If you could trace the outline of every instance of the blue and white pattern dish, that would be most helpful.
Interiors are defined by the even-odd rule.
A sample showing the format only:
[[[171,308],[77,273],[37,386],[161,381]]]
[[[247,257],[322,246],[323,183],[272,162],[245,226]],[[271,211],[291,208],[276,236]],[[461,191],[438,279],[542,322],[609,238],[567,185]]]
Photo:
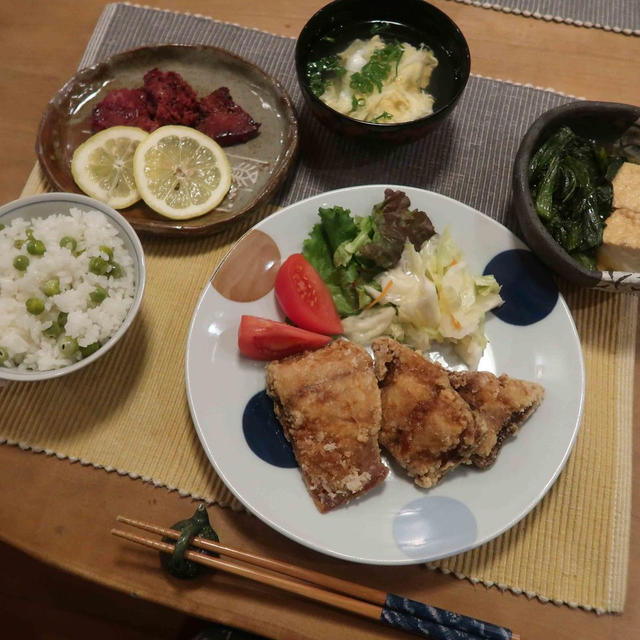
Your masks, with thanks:
[[[238,241],[207,284],[193,313],[186,353],[186,387],[191,414],[203,448],[219,476],[250,512],[284,535],[315,550],[347,560],[371,564],[398,565],[425,562],[460,553],[487,542],[521,520],[548,491],[564,467],[577,436],[583,410],[585,379],[581,347],[572,317],[549,272],[515,235],[497,222],[458,201],[421,189],[388,185],[368,185],[332,191],[298,202],[263,220]],[[350,209],[354,215],[367,215],[374,204],[382,200],[385,187],[405,190],[413,206],[427,212],[438,232],[450,227],[452,237],[463,251],[473,272],[493,272],[501,286],[505,304],[487,317],[485,329],[489,342],[478,369],[538,382],[547,389],[543,403],[517,435],[506,443],[494,466],[486,471],[458,467],[432,490],[421,489],[382,452],[390,472],[384,483],[349,505],[324,514],[318,512],[306,489],[265,393],[265,363],[247,359],[238,352],[237,331],[242,314],[284,320],[271,289],[281,260],[301,250],[303,241],[317,220],[318,208],[339,205]]]

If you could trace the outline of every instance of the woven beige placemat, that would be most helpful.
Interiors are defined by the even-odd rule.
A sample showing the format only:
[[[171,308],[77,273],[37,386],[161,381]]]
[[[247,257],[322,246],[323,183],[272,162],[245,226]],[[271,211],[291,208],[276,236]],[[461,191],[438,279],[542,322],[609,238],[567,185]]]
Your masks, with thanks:
[[[632,296],[565,287],[563,292],[576,323],[584,353],[586,373],[586,396],[584,418],[575,448],[563,473],[547,495],[530,514],[509,531],[478,549],[429,565],[467,578],[571,606],[618,612],[623,610],[626,588],[631,508],[632,446],[632,414],[634,398],[634,360],[638,300]]]
[[[124,474],[232,508],[242,508],[214,473],[199,443],[189,415],[184,384],[184,352],[191,312],[205,283],[224,254],[241,232],[272,211],[265,207],[248,217],[240,226],[217,237],[196,240],[144,239],[148,273],[147,290],[140,314],[121,342],[92,366],[68,376],[41,383],[12,383],[0,388],[0,442],[50,454]],[[564,292],[576,322],[584,350],[587,375],[587,396],[584,421],[575,449],[562,476],[538,507],[510,531],[476,550],[429,565],[462,577],[548,600],[601,611],[622,611],[625,598],[630,519],[633,377],[637,300],[631,296],[568,288]],[[36,166],[22,195],[44,192],[47,188]]]

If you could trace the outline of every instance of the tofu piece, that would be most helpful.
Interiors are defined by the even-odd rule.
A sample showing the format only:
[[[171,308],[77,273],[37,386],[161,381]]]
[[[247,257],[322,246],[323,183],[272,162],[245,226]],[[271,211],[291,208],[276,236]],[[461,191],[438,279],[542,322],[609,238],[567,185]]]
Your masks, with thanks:
[[[628,162],[624,162],[619,169],[612,182],[613,188],[613,209],[626,209],[640,213],[640,165]]]
[[[346,503],[370,490],[382,482],[388,474],[388,469],[381,460],[378,436],[381,424],[381,409],[380,396],[371,358],[363,347],[347,340],[337,340],[323,348],[270,363],[267,367],[266,391],[274,401],[274,410],[292,447],[306,486],[318,509],[323,513]]]
[[[598,248],[596,260],[598,268],[602,270],[609,270],[635,272],[640,272],[640,212],[633,211],[628,209],[618,209],[607,218],[603,236],[602,245]]]

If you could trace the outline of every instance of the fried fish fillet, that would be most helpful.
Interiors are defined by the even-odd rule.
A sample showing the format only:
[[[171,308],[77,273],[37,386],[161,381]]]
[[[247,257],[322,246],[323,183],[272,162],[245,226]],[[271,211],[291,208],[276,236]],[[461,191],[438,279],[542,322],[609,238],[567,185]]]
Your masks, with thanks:
[[[476,423],[474,448],[470,459],[472,464],[480,468],[488,468],[493,464],[505,440],[516,432],[540,404],[544,396],[544,388],[539,384],[512,378],[504,374],[498,377],[489,372],[450,372],[449,377],[452,385],[472,409]]]
[[[432,487],[448,472],[459,464],[472,464],[480,468],[487,468],[493,464],[506,438],[515,433],[541,402],[545,391],[540,385],[502,375],[498,377],[488,372],[452,372],[426,359],[416,352],[390,338],[378,338],[372,343],[375,359],[375,369],[382,395],[382,425],[379,441],[409,473],[420,487]]]
[[[267,367],[266,391],[273,400],[275,412],[292,447],[308,490],[319,510],[326,512],[368,491],[383,481],[389,471],[381,460],[378,439],[381,421],[380,397],[371,358],[363,347],[345,340],[338,340],[323,348],[270,363]]]
[[[420,354],[390,338],[378,338],[371,343],[375,359],[375,371],[380,385],[382,410],[382,426],[379,437],[380,442],[409,474],[417,485],[427,488],[432,487],[450,470],[470,457],[474,442],[475,422],[471,409],[450,384],[448,373],[443,367],[424,358]]]

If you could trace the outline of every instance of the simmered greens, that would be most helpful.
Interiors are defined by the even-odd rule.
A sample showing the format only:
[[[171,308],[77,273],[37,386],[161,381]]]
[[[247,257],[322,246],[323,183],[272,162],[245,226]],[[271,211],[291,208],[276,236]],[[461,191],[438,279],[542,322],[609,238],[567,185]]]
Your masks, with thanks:
[[[579,263],[587,269],[595,270],[595,251],[601,243],[605,221],[612,211],[613,190],[611,182],[622,162],[622,158],[608,155],[603,147],[574,133],[569,127],[563,126],[538,149],[530,161],[529,170],[529,183],[537,214],[556,241]]]

